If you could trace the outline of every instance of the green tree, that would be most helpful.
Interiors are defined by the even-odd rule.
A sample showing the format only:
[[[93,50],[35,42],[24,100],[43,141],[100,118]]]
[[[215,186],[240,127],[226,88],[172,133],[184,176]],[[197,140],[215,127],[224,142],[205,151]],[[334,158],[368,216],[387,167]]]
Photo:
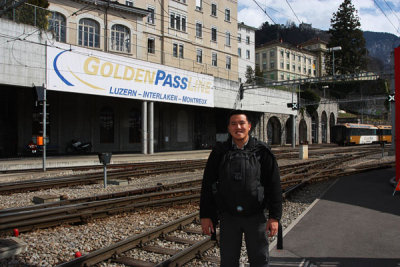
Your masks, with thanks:
[[[331,36],[328,47],[335,47],[339,46],[343,49],[339,51],[334,51],[335,62],[335,73],[344,74],[357,73],[367,68],[367,51],[365,45],[365,41],[362,30],[360,28],[361,24],[358,16],[358,12],[354,7],[351,0],[344,0],[337,12],[333,14],[331,21],[331,28],[328,30]],[[332,52],[328,52],[326,59],[326,66],[328,74],[333,74],[332,65]]]
[[[47,9],[49,5],[48,0],[27,0],[26,3],[19,5],[15,8],[8,10],[4,15],[5,18],[11,19],[18,23],[22,23],[32,25],[44,30],[48,28],[48,18],[47,18],[50,13]],[[12,1],[6,4],[6,6],[10,6],[15,3]]]
[[[315,113],[319,106],[320,98],[314,91],[309,88],[308,88],[301,92],[301,98],[305,100],[307,114],[311,115]]]
[[[255,79],[256,85],[260,85],[261,86],[265,85],[265,81],[263,75],[263,73],[257,65],[255,68]]]
[[[250,84],[255,83],[256,79],[255,81],[255,72],[252,68],[251,66],[247,66],[245,76],[246,80],[245,84],[246,83]]]

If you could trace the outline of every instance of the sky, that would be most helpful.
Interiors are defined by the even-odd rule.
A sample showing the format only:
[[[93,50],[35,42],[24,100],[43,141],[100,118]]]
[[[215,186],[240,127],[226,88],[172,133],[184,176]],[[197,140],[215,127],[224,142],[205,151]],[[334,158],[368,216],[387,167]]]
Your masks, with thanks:
[[[238,0],[238,21],[257,28],[264,22],[267,21],[271,24],[286,24],[288,21],[293,22],[297,25],[301,22],[312,24],[312,27],[324,30],[330,29],[330,21],[334,13],[336,13],[343,0]],[[394,34],[400,38],[400,0],[352,0],[352,3],[358,12],[362,31],[386,32]],[[268,15],[264,14],[264,9]]]

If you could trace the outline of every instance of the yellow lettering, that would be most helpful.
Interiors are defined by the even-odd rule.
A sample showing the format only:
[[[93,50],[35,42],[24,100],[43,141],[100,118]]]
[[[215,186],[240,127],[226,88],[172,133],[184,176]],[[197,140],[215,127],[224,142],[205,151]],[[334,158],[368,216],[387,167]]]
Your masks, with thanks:
[[[197,80],[196,81],[194,91],[197,92],[199,92],[201,87],[201,81]]]
[[[114,75],[113,77],[116,79],[120,79],[123,77],[119,76],[118,75],[119,66],[121,65],[117,64],[115,68]]]
[[[110,77],[113,71],[113,67],[112,63],[108,62],[105,62],[101,67],[100,72],[102,76],[106,77]],[[106,69],[107,67],[107,71],[106,73]]]
[[[190,77],[188,80],[188,85],[187,89],[188,87],[188,91],[193,91],[192,83],[191,82],[192,78]]]
[[[126,66],[124,72],[123,80],[124,79],[125,80],[132,80],[134,76],[134,69],[131,67]],[[128,75],[129,73],[129,77]]]
[[[96,75],[98,72],[100,60],[98,58],[94,57],[89,57],[85,60],[84,65],[84,72],[87,74],[92,75]],[[90,69],[89,70],[89,65],[90,65]],[[94,64],[90,64],[90,63],[94,62],[92,63]]]
[[[154,82],[155,72],[153,72],[155,71],[151,72],[147,70],[146,69],[144,82],[146,82],[150,84],[153,84]]]
[[[209,81],[210,82],[206,82],[205,86],[204,93],[209,94],[210,94],[211,82]]]
[[[143,75],[144,70],[142,69],[137,69],[136,74],[135,81],[138,82],[143,82],[143,80],[141,79]]]

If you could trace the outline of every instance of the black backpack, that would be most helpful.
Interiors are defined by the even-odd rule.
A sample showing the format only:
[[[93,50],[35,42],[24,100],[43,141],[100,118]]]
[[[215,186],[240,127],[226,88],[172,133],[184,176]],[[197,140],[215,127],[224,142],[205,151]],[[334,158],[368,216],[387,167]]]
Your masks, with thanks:
[[[218,173],[218,177],[216,181],[213,185],[213,191],[218,208],[221,211],[226,211],[233,215],[250,215],[261,211],[265,208],[264,201],[264,187],[260,182],[261,174],[260,151],[267,148],[267,146],[260,142],[258,142],[253,148],[242,150],[238,149],[226,151],[221,157]]]

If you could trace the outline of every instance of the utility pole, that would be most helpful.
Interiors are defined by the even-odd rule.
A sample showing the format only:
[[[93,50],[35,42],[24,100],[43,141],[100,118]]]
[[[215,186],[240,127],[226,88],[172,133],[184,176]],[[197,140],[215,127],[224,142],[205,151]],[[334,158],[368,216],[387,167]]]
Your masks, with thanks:
[[[334,52],[337,51],[338,51],[342,50],[342,47],[341,46],[337,46],[335,47],[329,48],[329,51],[332,52],[332,75],[335,76],[335,59]]]

